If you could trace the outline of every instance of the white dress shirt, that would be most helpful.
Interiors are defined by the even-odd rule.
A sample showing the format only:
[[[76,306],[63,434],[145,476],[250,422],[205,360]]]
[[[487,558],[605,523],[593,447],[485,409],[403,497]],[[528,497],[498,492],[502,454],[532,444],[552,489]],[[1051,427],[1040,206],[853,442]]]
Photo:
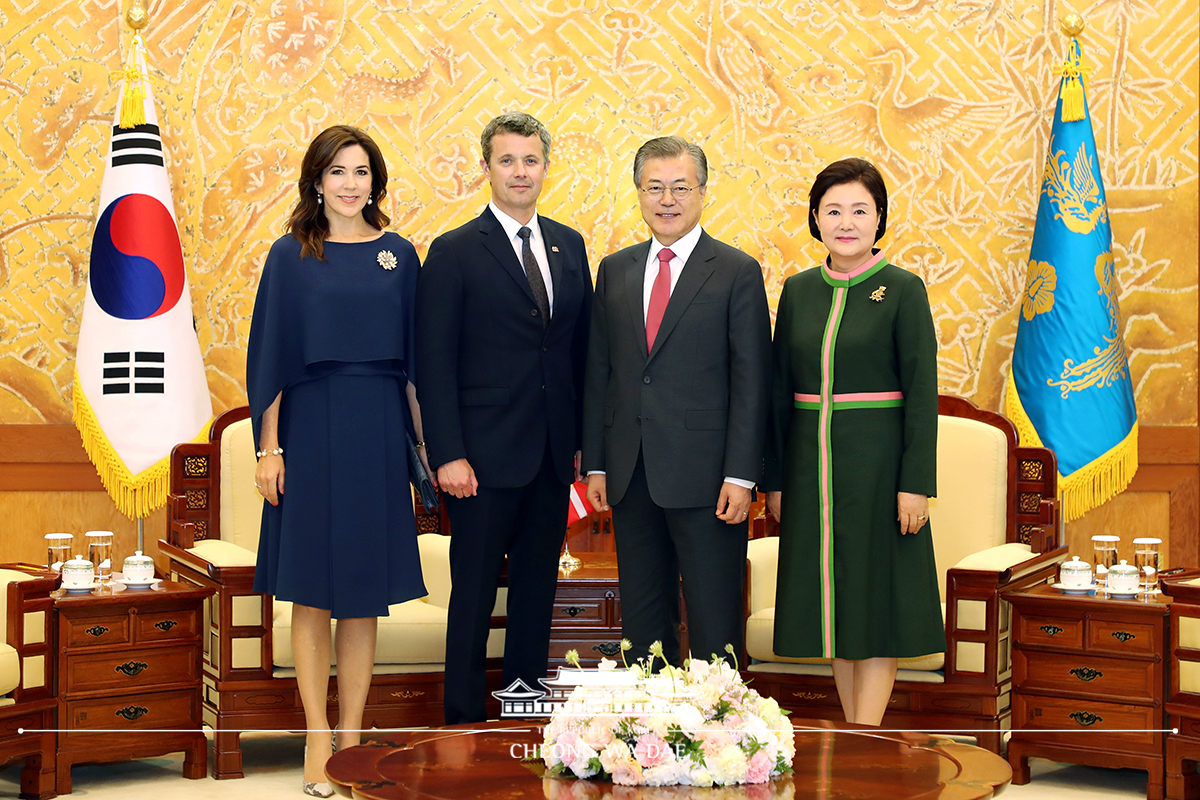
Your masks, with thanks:
[[[541,232],[536,212],[527,225],[531,229],[530,246],[543,278],[547,293],[551,316],[553,315],[554,301],[554,289],[548,264],[545,241]],[[523,267],[522,252],[522,241],[518,234],[521,227],[526,227],[502,211],[498,209],[494,202],[489,202],[489,207],[503,228],[513,247],[519,264]]]

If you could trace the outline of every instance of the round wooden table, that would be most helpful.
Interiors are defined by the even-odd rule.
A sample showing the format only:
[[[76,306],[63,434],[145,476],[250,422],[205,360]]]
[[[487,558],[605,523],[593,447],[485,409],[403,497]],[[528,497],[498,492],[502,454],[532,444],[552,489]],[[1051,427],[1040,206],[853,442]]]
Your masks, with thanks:
[[[1007,762],[987,750],[923,734],[884,733],[849,729],[847,725],[815,720],[794,720],[796,748],[793,773],[763,784],[706,789],[684,786],[662,787],[624,786],[566,778],[544,778],[542,763],[522,760],[527,753],[534,753],[542,740],[540,721],[504,721],[387,734],[361,745],[338,752],[327,763],[326,774],[338,795],[368,800],[601,800],[607,795],[614,800],[681,800],[698,798],[764,800],[795,800],[837,797],[879,798],[889,800],[980,800],[993,797],[1009,784],[1012,774]]]

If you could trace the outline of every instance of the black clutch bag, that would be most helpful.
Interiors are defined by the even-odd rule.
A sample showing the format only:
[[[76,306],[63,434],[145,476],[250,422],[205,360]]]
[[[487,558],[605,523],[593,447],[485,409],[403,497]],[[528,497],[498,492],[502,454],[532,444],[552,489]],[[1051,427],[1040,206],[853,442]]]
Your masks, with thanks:
[[[412,438],[405,432],[406,439],[409,473],[411,482],[419,496],[425,509],[430,512],[436,512],[438,508],[438,500],[435,487],[418,454]]]

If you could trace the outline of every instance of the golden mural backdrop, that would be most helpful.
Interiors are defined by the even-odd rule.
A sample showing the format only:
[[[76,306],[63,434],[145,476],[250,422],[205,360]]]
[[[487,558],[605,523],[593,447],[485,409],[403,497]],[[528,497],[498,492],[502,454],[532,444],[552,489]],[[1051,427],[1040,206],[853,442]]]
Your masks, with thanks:
[[[539,210],[583,231],[591,260],[645,237],[629,172],[633,152],[648,137],[675,132],[702,143],[711,163],[705,228],[759,258],[773,304],[787,275],[814,265],[824,252],[807,231],[807,193],[812,178],[826,162],[854,153],[875,160],[888,180],[891,199],[886,253],[928,283],[940,340],[940,388],[997,409],[1023,301],[1030,314],[1040,301],[1025,296],[1025,272],[1065,39],[1056,20],[1075,10],[1089,23],[1080,41],[1092,67],[1088,95],[1114,232],[1115,278],[1139,412],[1144,425],[1196,425],[1198,4],[1103,0],[1072,6],[1057,0],[687,0],[608,3],[597,0],[374,0],[154,0],[145,34],[202,351],[217,411],[244,403],[244,353],[259,270],[296,196],[294,182],[305,145],[320,129],[341,121],[363,126],[381,143],[391,174],[386,211],[423,256],[434,236],[478,214],[489,196],[478,165],[478,134],[488,119],[503,110],[528,110],[555,134],[551,173]],[[100,182],[117,95],[116,72],[130,35],[117,0],[0,1],[0,306],[0,420],[6,423],[69,423],[73,358]]]

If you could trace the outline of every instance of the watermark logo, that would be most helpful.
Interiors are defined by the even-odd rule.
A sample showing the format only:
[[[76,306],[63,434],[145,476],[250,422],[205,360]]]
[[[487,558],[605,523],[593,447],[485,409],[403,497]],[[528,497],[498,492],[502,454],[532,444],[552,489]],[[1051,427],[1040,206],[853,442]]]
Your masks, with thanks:
[[[519,678],[502,691],[491,692],[501,703],[501,718],[539,718],[551,716],[557,712],[582,714],[598,712],[640,714],[670,712],[681,698],[669,697],[649,697],[639,676],[631,672],[622,670],[570,669],[559,667],[555,677],[538,680],[544,689],[534,689]],[[572,700],[573,693],[580,687],[587,689],[587,701]]]

